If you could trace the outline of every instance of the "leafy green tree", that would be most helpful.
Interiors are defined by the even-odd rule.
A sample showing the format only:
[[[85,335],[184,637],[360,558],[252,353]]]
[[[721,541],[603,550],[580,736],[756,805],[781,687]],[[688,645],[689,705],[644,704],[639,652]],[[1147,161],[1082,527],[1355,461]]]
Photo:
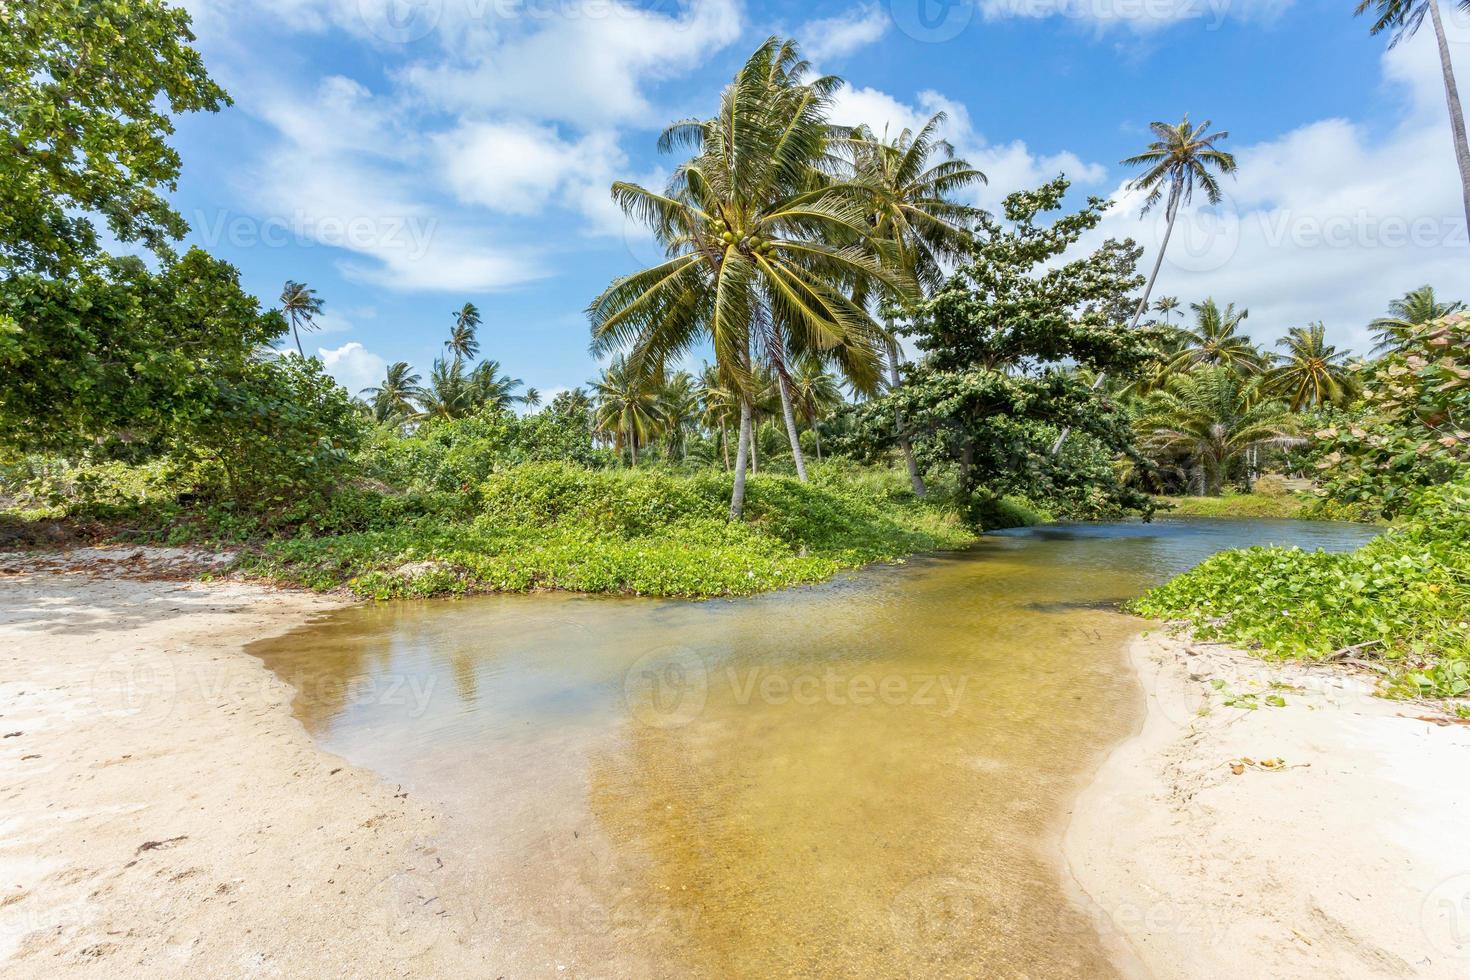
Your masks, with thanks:
[[[1181,347],[1174,355],[1171,366],[1175,372],[1187,372],[1197,367],[1225,367],[1241,373],[1257,373],[1263,368],[1264,357],[1248,336],[1239,333],[1240,325],[1250,316],[1247,309],[1237,310],[1232,302],[1222,309],[1213,298],[1207,298],[1203,303],[1190,304],[1195,316],[1195,325],[1180,332]]]
[[[595,352],[628,351],[627,366],[636,374],[685,352],[707,337],[725,382],[743,396],[731,517],[742,515],[751,423],[749,406],[754,365],[761,358],[776,368],[799,477],[805,475],[784,373],[789,351],[827,350],[854,383],[869,391],[877,386],[884,331],[847,292],[856,279],[878,283],[899,293],[907,290],[868,224],[859,188],[826,180],[817,167],[828,158],[831,130],[826,118],[837,78],[810,79],[793,43],[770,39],[754,53],[723,92],[717,117],[674,124],[661,138],[661,148],[692,146],[696,156],[677,168],[664,194],[622,181],[613,185],[613,197],[626,213],[651,226],[671,256],[656,266],[615,280],[589,307]]]
[[[1297,420],[1284,403],[1272,399],[1264,376],[1244,377],[1228,368],[1216,366],[1192,373],[1173,376],[1165,388],[1148,396],[1136,426],[1145,452],[1159,453],[1182,452],[1198,469],[1204,494],[1211,496],[1219,495],[1234,465],[1245,459],[1253,449],[1302,443]]]
[[[304,359],[305,355],[300,336],[302,330],[310,331],[316,328],[315,318],[323,312],[323,302],[318,296],[315,290],[300,282],[288,281],[284,285],[280,299],[282,310],[287,318],[300,356]]]
[[[361,394],[369,399],[375,421],[397,423],[413,417],[417,411],[414,402],[422,396],[421,378],[408,362],[399,361],[387,366],[384,380],[380,385],[364,389]]]
[[[1370,33],[1374,35],[1387,31],[1391,34],[1390,47],[1396,46],[1400,41],[1415,34],[1427,16],[1431,21],[1435,34],[1446,97],[1467,222],[1470,225],[1470,148],[1463,111],[1454,73],[1448,40],[1443,27],[1438,0],[1360,0],[1355,11],[1356,15],[1369,14],[1373,21]],[[1470,10],[1470,0],[1460,0],[1460,9]]]
[[[1432,286],[1426,285],[1409,292],[1402,297],[1390,302],[1385,316],[1377,318],[1368,325],[1374,335],[1375,343],[1373,353],[1380,354],[1400,349],[1417,335],[1419,328],[1430,322],[1461,310],[1465,304],[1457,301],[1439,301]]]
[[[937,135],[946,117],[942,112],[931,117],[916,133],[906,128],[892,141],[878,139],[866,127],[859,127],[845,145],[851,156],[855,181],[870,190],[870,221],[876,235],[893,243],[897,264],[927,297],[943,282],[945,264],[962,258],[971,240],[970,226],[978,215],[977,209],[954,200],[956,194],[987,179],[984,174],[964,160],[955,158],[952,146]],[[915,494],[922,497],[927,493],[901,416],[894,420],[899,443]],[[886,345],[891,387],[901,384],[900,366],[901,352],[890,327]]]
[[[1291,411],[1298,412],[1308,408],[1346,403],[1355,392],[1355,382],[1347,362],[1349,354],[1326,342],[1324,325],[1318,322],[1305,327],[1292,328],[1277,344],[1285,350],[1276,357],[1276,365],[1268,374],[1268,385],[1272,391],[1287,399]]]
[[[477,330],[482,322],[481,314],[473,303],[466,303],[454,314],[455,322],[449,339],[444,346],[452,353],[456,360],[473,361],[479,352],[480,346],[476,336]]]
[[[209,77],[196,50],[188,13],[158,0],[27,0],[0,6],[0,157],[0,271],[35,272],[57,277],[71,276],[99,254],[95,215],[120,242],[138,242],[166,261],[171,255],[170,242],[182,238],[188,226],[164,198],[180,176],[180,158],[167,141],[173,132],[172,114],[217,110],[229,104],[229,97]]]

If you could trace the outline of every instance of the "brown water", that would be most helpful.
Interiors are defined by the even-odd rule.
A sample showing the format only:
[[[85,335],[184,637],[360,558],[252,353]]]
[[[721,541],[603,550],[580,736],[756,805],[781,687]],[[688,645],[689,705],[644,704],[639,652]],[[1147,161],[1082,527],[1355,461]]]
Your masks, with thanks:
[[[1071,799],[1089,773],[1138,720],[1140,695],[1125,665],[1125,642],[1140,626],[1114,606],[1223,548],[1266,542],[1345,549],[1369,536],[1360,527],[1275,521],[1162,521],[1044,528],[988,537],[971,551],[860,572],[827,584],[750,599],[699,603],[558,596],[501,597],[351,608],[292,635],[250,649],[299,691],[295,711],[325,747],[436,803],[447,816],[442,843],[455,878],[405,886],[413,896],[429,890],[476,926],[458,937],[512,976],[963,976],[1106,977],[1115,972],[1092,918],[1068,899],[1056,850]]]

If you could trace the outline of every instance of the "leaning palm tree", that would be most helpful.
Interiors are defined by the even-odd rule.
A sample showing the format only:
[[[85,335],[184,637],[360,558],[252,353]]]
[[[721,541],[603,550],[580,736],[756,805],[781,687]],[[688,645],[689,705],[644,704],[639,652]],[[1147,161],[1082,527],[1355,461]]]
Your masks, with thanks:
[[[1381,354],[1399,349],[1413,337],[1417,328],[1431,321],[1461,310],[1465,305],[1458,301],[1439,301],[1432,286],[1426,285],[1409,292],[1404,296],[1389,303],[1387,314],[1372,321],[1369,325],[1375,340],[1374,354]]]
[[[595,353],[624,350],[635,373],[684,353],[705,339],[711,342],[722,381],[740,394],[741,420],[730,515],[741,517],[750,443],[752,379],[758,362],[776,369],[798,477],[806,478],[785,374],[791,351],[825,351],[855,384],[870,391],[878,387],[884,332],[865,308],[847,294],[851,282],[874,281],[897,294],[912,292],[904,276],[891,266],[891,251],[868,226],[861,187],[824,176],[832,133],[825,116],[839,80],[829,77],[807,80],[808,64],[799,59],[794,43],[768,39],[724,89],[717,117],[674,124],[660,138],[661,149],[690,146],[695,157],[678,167],[662,194],[624,181],[613,185],[613,196],[625,213],[648,224],[665,246],[670,258],[648,269],[617,279],[588,307]]]
[[[1462,185],[1462,196],[1468,225],[1470,225],[1470,143],[1452,64],[1449,44],[1443,27],[1438,0],[1359,0],[1355,13],[1360,16],[1369,12],[1374,22],[1369,33],[1376,35],[1385,31],[1391,32],[1390,47],[1415,34],[1427,15],[1432,23],[1436,39],[1457,163]],[[1470,0],[1459,0],[1461,9],[1470,10]]]
[[[422,395],[421,376],[414,372],[409,362],[400,361],[387,366],[384,381],[377,386],[364,389],[361,394],[369,399],[374,419],[379,422],[398,422],[411,417],[417,412],[413,402]]]
[[[893,242],[897,264],[925,295],[932,294],[943,283],[945,263],[963,257],[973,239],[969,228],[979,210],[953,199],[956,194],[987,179],[984,173],[954,155],[953,147],[937,135],[947,116],[936,113],[916,132],[905,128],[894,140],[878,139],[866,127],[859,127],[845,143],[856,181],[871,191],[869,220],[877,236]],[[895,429],[916,496],[923,497],[928,492],[917,466],[902,411],[895,409]],[[890,388],[895,389],[901,384],[899,344],[889,328],[887,347]],[[860,298],[865,283],[858,282]]]
[[[1249,337],[1238,332],[1240,325],[1250,315],[1247,309],[1237,310],[1232,302],[1222,309],[1212,297],[1201,303],[1190,304],[1196,318],[1194,327],[1182,329],[1180,336],[1181,344],[1170,366],[1176,372],[1187,372],[1197,367],[1225,367],[1243,374],[1261,371],[1265,358]]]
[[[323,302],[317,295],[315,290],[302,283],[288,280],[284,285],[281,296],[282,310],[288,319],[300,356],[305,357],[300,335],[303,330],[309,331],[316,328],[315,317],[323,312]]]
[[[1297,412],[1309,407],[1344,404],[1354,393],[1353,375],[1347,363],[1349,354],[1326,342],[1325,327],[1320,321],[1305,327],[1292,328],[1277,344],[1285,349],[1283,354],[1276,355],[1276,367],[1267,374],[1267,384],[1270,391],[1288,399],[1290,411]]]
[[[1130,325],[1135,329],[1146,311],[1169,245],[1181,206],[1192,201],[1196,187],[1202,189],[1211,205],[1219,204],[1223,196],[1216,173],[1223,175],[1234,174],[1237,168],[1233,155],[1215,146],[1229,137],[1227,131],[1209,132],[1210,120],[1198,126],[1190,124],[1187,113],[1180,123],[1172,125],[1157,120],[1149,125],[1157,138],[1143,153],[1123,160],[1123,165],[1145,168],[1143,173],[1129,183],[1128,189],[1147,193],[1139,216],[1145,216],[1164,199],[1167,186],[1166,227],[1156,260]],[[1060,451],[1072,431],[1069,427],[1064,429],[1053,448],[1054,455]],[[1106,379],[1106,374],[1100,374],[1094,383],[1099,387]]]
[[[454,313],[455,323],[449,339],[445,342],[445,346],[454,356],[456,360],[474,360],[479,351],[480,346],[475,333],[483,321],[475,304],[467,302],[462,308]]]
[[[593,412],[593,424],[598,431],[613,435],[616,450],[621,454],[625,445],[629,448],[631,465],[638,466],[638,446],[648,444],[655,436],[661,419],[657,387],[650,376],[640,372],[623,357],[614,360],[599,379],[590,382],[596,402]]]
[[[1136,424],[1141,447],[1146,453],[1183,454],[1200,470],[1204,495],[1218,496],[1233,465],[1255,450],[1270,445],[1282,446],[1300,444],[1296,418],[1284,404],[1269,397],[1263,376],[1245,377],[1220,367],[1173,377],[1165,388],[1150,395]]]

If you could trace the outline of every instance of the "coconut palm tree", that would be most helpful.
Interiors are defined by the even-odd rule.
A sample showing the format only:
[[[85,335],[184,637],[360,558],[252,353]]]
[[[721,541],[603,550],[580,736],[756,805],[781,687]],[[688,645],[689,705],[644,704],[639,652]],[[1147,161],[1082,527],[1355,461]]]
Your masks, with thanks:
[[[1250,315],[1247,309],[1236,310],[1233,303],[1221,308],[1212,297],[1201,303],[1190,304],[1195,316],[1195,326],[1181,330],[1181,348],[1174,356],[1171,367],[1176,372],[1187,372],[1197,367],[1225,367],[1241,373],[1260,372],[1265,359],[1250,338],[1238,332],[1240,325]]]
[[[1180,302],[1178,298],[1174,296],[1161,296],[1153,305],[1154,311],[1163,315],[1166,324],[1172,324],[1172,314],[1180,308]]]
[[[1438,0],[1360,0],[1354,13],[1360,16],[1368,12],[1373,21],[1370,33],[1390,32],[1390,47],[1415,34],[1427,15],[1434,29],[1442,73],[1456,158],[1462,185],[1462,195],[1468,226],[1470,226],[1470,143],[1452,64],[1450,49],[1441,18]],[[1470,0],[1460,0],[1460,9],[1470,9]]]
[[[478,354],[480,346],[475,334],[482,321],[479,311],[473,303],[466,302],[461,309],[454,313],[455,323],[449,339],[445,342],[445,346],[454,356],[456,360],[472,361]]]
[[[299,354],[304,359],[304,349],[299,335],[303,330],[308,331],[316,329],[315,318],[323,312],[323,302],[318,296],[315,290],[302,283],[288,280],[284,285],[281,296],[282,310],[290,323]]]
[[[1164,199],[1167,186],[1166,227],[1156,260],[1130,325],[1135,329],[1146,311],[1172,236],[1180,207],[1191,202],[1196,188],[1202,189],[1211,205],[1219,204],[1223,197],[1216,174],[1229,175],[1236,173],[1237,165],[1232,154],[1220,149],[1215,145],[1229,138],[1227,131],[1209,132],[1211,120],[1194,127],[1186,114],[1179,124],[1172,125],[1158,120],[1149,125],[1157,139],[1142,153],[1122,161],[1123,165],[1144,168],[1144,172],[1128,184],[1128,189],[1147,192],[1140,216],[1145,216]],[[1064,429],[1053,448],[1053,455],[1058,454],[1072,431],[1069,427]],[[1099,386],[1106,381],[1106,374],[1100,374],[1094,385]]]
[[[809,427],[815,436],[816,459],[820,462],[822,455],[819,423],[844,401],[839,383],[820,361],[813,357],[804,357],[797,364],[791,378],[793,397],[799,416]]]
[[[542,396],[538,389],[529,386],[519,400],[523,405],[530,409],[536,409],[540,407],[542,403]]]
[[[420,389],[416,397],[422,417],[451,419],[464,417],[473,411],[472,385],[460,359],[449,361],[439,357],[432,365],[428,384]]]
[[[417,411],[413,402],[422,395],[421,378],[408,362],[400,361],[387,366],[384,380],[379,386],[363,389],[361,395],[369,399],[375,420],[379,422],[399,421],[412,417]]]
[[[700,406],[697,382],[688,372],[680,371],[669,377],[658,393],[658,408],[662,433],[666,441],[666,458],[672,461],[676,455],[683,459],[688,459],[688,436],[699,428]]]
[[[486,407],[492,407],[498,411],[510,411],[513,405],[522,399],[515,394],[523,385],[524,381],[500,373],[501,365],[496,359],[480,362],[468,376],[469,398],[473,411]]]
[[[589,382],[596,400],[593,412],[593,423],[596,430],[613,435],[615,447],[620,454],[626,444],[630,453],[631,465],[638,466],[638,446],[648,444],[655,436],[662,418],[659,404],[658,389],[650,377],[637,371],[626,358],[619,357],[612,362],[599,379]]]
[[[711,341],[722,380],[741,396],[741,423],[730,515],[741,517],[750,441],[752,378],[757,362],[771,363],[779,377],[786,423],[799,478],[806,478],[785,376],[789,351],[826,350],[855,384],[871,390],[878,386],[884,333],[865,307],[847,295],[851,282],[874,281],[900,295],[913,290],[891,265],[891,250],[875,236],[862,206],[863,191],[852,183],[830,180],[818,169],[828,161],[831,132],[826,117],[838,80],[829,76],[810,80],[794,44],[771,38],[758,49],[724,89],[716,118],[675,123],[661,136],[660,149],[690,146],[696,155],[678,167],[663,194],[623,181],[613,185],[613,197],[625,213],[648,224],[667,248],[668,260],[615,281],[589,307],[595,353],[625,350],[634,374],[685,352],[704,339]]]
[[[866,127],[858,127],[844,145],[850,156],[856,181],[871,190],[869,220],[877,235],[894,243],[897,264],[925,295],[932,294],[944,281],[944,262],[964,256],[972,239],[970,227],[979,210],[954,200],[954,195],[988,178],[981,171],[955,156],[952,145],[937,136],[947,116],[937,112],[916,132],[905,128],[893,141],[876,138]],[[928,490],[918,469],[902,412],[895,410],[895,429],[916,496],[924,497]],[[891,389],[900,386],[901,351],[890,327],[886,345]],[[860,299],[865,284],[858,283]]]
[[[728,431],[731,421],[738,418],[740,413],[739,398],[733,390],[722,382],[717,368],[706,364],[698,378],[698,391],[701,408],[700,423],[711,432],[718,431],[724,467],[727,471],[731,468],[728,439]]]
[[[1417,328],[1431,321],[1463,309],[1464,304],[1457,301],[1439,301],[1432,286],[1426,285],[1409,292],[1403,297],[1390,302],[1385,316],[1373,320],[1369,325],[1376,343],[1372,353],[1379,354],[1399,349],[1411,338]]]
[[[1296,418],[1282,403],[1268,396],[1264,376],[1244,377],[1226,368],[1218,367],[1173,377],[1165,388],[1148,396],[1136,426],[1142,449],[1155,453],[1182,453],[1200,470],[1205,495],[1219,495],[1232,465],[1245,458],[1251,451],[1269,445],[1290,445],[1300,443]]]
[[[1273,393],[1288,399],[1290,411],[1297,412],[1309,407],[1343,404],[1352,396],[1354,388],[1351,371],[1346,362],[1350,354],[1326,342],[1324,324],[1317,322],[1305,327],[1293,328],[1276,343],[1286,351],[1275,356],[1276,366],[1267,374],[1267,388]]]

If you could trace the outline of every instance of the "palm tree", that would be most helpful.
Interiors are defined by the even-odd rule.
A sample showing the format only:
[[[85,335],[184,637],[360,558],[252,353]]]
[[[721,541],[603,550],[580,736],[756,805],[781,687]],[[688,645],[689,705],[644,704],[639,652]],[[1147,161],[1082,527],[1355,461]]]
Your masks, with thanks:
[[[877,388],[884,332],[862,305],[846,294],[848,285],[859,280],[877,282],[899,294],[911,292],[903,276],[885,263],[892,255],[867,224],[860,187],[826,178],[818,168],[828,160],[831,132],[825,117],[838,81],[830,76],[806,81],[809,65],[799,59],[794,43],[770,38],[751,57],[723,92],[717,117],[674,124],[661,136],[660,149],[691,145],[697,155],[677,168],[664,194],[622,181],[613,185],[613,197],[626,213],[648,224],[665,245],[670,258],[652,267],[615,280],[589,307],[595,353],[626,349],[634,373],[688,351],[703,338],[711,340],[722,381],[741,395],[740,433],[730,511],[732,520],[741,517],[750,442],[752,378],[757,359],[770,363],[778,373],[787,428],[799,478],[806,478],[785,376],[789,351],[827,351],[864,390]]]
[[[421,376],[413,371],[412,366],[407,362],[400,361],[387,366],[384,381],[378,386],[364,389],[360,394],[369,398],[375,420],[379,422],[398,421],[413,416],[416,411],[413,402],[422,396]]]
[[[733,390],[722,382],[717,368],[706,364],[698,379],[698,390],[701,407],[701,424],[710,431],[718,430],[725,470],[730,470],[728,430],[731,419],[740,415],[739,398]]]
[[[1172,315],[1180,306],[1180,302],[1178,298],[1174,296],[1161,296],[1153,305],[1153,309],[1164,316],[1166,324],[1172,324]]]
[[[463,368],[463,362],[456,358],[451,362],[439,357],[432,365],[428,385],[420,389],[417,396],[422,416],[451,419],[464,417],[472,412],[474,403],[471,383]]]
[[[281,296],[282,309],[291,324],[292,332],[301,358],[305,358],[300,336],[302,330],[310,331],[316,327],[314,318],[323,312],[323,302],[317,295],[315,290],[302,283],[288,280],[285,284]]]
[[[1324,324],[1318,322],[1305,327],[1292,328],[1276,345],[1285,348],[1285,353],[1276,356],[1277,366],[1266,375],[1269,390],[1289,399],[1290,411],[1297,412],[1307,407],[1344,404],[1351,396],[1354,388],[1351,372],[1346,362],[1350,354],[1326,343]]]
[[[1180,207],[1191,202],[1196,186],[1201,187],[1212,206],[1221,203],[1222,193],[1215,171],[1223,175],[1235,173],[1237,166],[1233,155],[1217,148],[1216,144],[1230,137],[1227,131],[1209,132],[1210,120],[1197,127],[1190,124],[1187,114],[1176,126],[1157,120],[1149,125],[1157,138],[1143,153],[1123,160],[1123,165],[1146,168],[1142,174],[1129,183],[1128,190],[1148,191],[1139,216],[1146,216],[1164,197],[1164,187],[1168,187],[1166,211],[1167,225],[1156,260],[1130,326],[1135,329],[1146,311],[1172,236]],[[1053,455],[1059,453],[1072,429],[1066,427],[1053,447]],[[1099,374],[1094,387],[1105,382],[1107,374]]]
[[[466,302],[460,310],[454,313],[455,323],[449,339],[444,346],[453,354],[456,360],[474,360],[480,350],[480,346],[475,334],[482,321],[479,311],[473,303]]]
[[[819,422],[843,402],[843,397],[837,380],[815,357],[805,357],[799,361],[791,379],[794,400],[799,414],[814,434],[816,453],[819,463],[822,457]]]
[[[529,386],[524,393],[519,399],[521,403],[530,409],[536,409],[540,407],[542,403],[542,396],[538,389]]]
[[[688,372],[680,371],[669,378],[658,393],[658,408],[662,432],[666,440],[666,458],[672,460],[676,454],[685,460],[688,456],[687,445],[689,433],[695,432],[699,424],[700,408],[698,385]]]
[[[953,195],[988,178],[965,160],[954,158],[953,146],[936,135],[947,117],[937,112],[916,133],[906,128],[892,141],[878,139],[864,127],[859,127],[847,142],[856,181],[871,190],[869,220],[878,236],[894,243],[898,265],[925,295],[933,293],[944,279],[944,263],[964,255],[973,239],[968,226],[979,213],[976,208],[953,201]],[[916,496],[923,497],[928,492],[917,466],[902,411],[895,410],[895,429]],[[886,344],[891,388],[899,387],[901,351],[890,327]],[[930,162],[938,154],[938,163]]]
[[[1441,19],[1438,0],[1360,0],[1354,13],[1360,16],[1371,11],[1373,23],[1369,33],[1376,35],[1384,31],[1391,31],[1390,47],[1415,34],[1428,14],[1434,28],[1450,120],[1456,158],[1462,185],[1462,196],[1468,225],[1470,225],[1470,146],[1447,39]],[[1460,0],[1460,9],[1470,9],[1470,0]]]
[[[1212,297],[1201,303],[1190,304],[1196,318],[1195,327],[1181,330],[1181,348],[1174,356],[1171,366],[1173,371],[1187,372],[1199,366],[1228,368],[1241,373],[1257,372],[1263,367],[1264,357],[1248,337],[1237,332],[1241,323],[1250,315],[1247,309],[1237,311],[1232,302],[1221,309]]]
[[[599,431],[612,434],[620,455],[625,444],[629,448],[632,466],[638,466],[638,447],[649,443],[656,433],[661,419],[658,392],[648,376],[637,371],[625,358],[619,357],[605,370],[600,378],[590,382],[596,399],[593,417],[594,427]]]
[[[500,373],[501,364],[495,360],[487,360],[476,366],[469,376],[469,397],[472,411],[489,406],[501,412],[508,411],[520,399],[515,392],[524,385],[523,381]]]
[[[1226,368],[1216,368],[1173,377],[1165,388],[1150,395],[1136,426],[1143,450],[1158,453],[1183,453],[1200,469],[1204,493],[1212,497],[1220,493],[1231,466],[1254,450],[1267,445],[1290,445],[1300,443],[1296,420],[1283,403],[1268,398],[1263,376],[1244,377]]]
[[[1432,286],[1426,285],[1409,292],[1403,297],[1390,302],[1386,316],[1375,319],[1369,325],[1376,343],[1372,353],[1379,354],[1399,349],[1411,338],[1417,327],[1439,318],[1461,310],[1465,305],[1457,301],[1439,301]]]

